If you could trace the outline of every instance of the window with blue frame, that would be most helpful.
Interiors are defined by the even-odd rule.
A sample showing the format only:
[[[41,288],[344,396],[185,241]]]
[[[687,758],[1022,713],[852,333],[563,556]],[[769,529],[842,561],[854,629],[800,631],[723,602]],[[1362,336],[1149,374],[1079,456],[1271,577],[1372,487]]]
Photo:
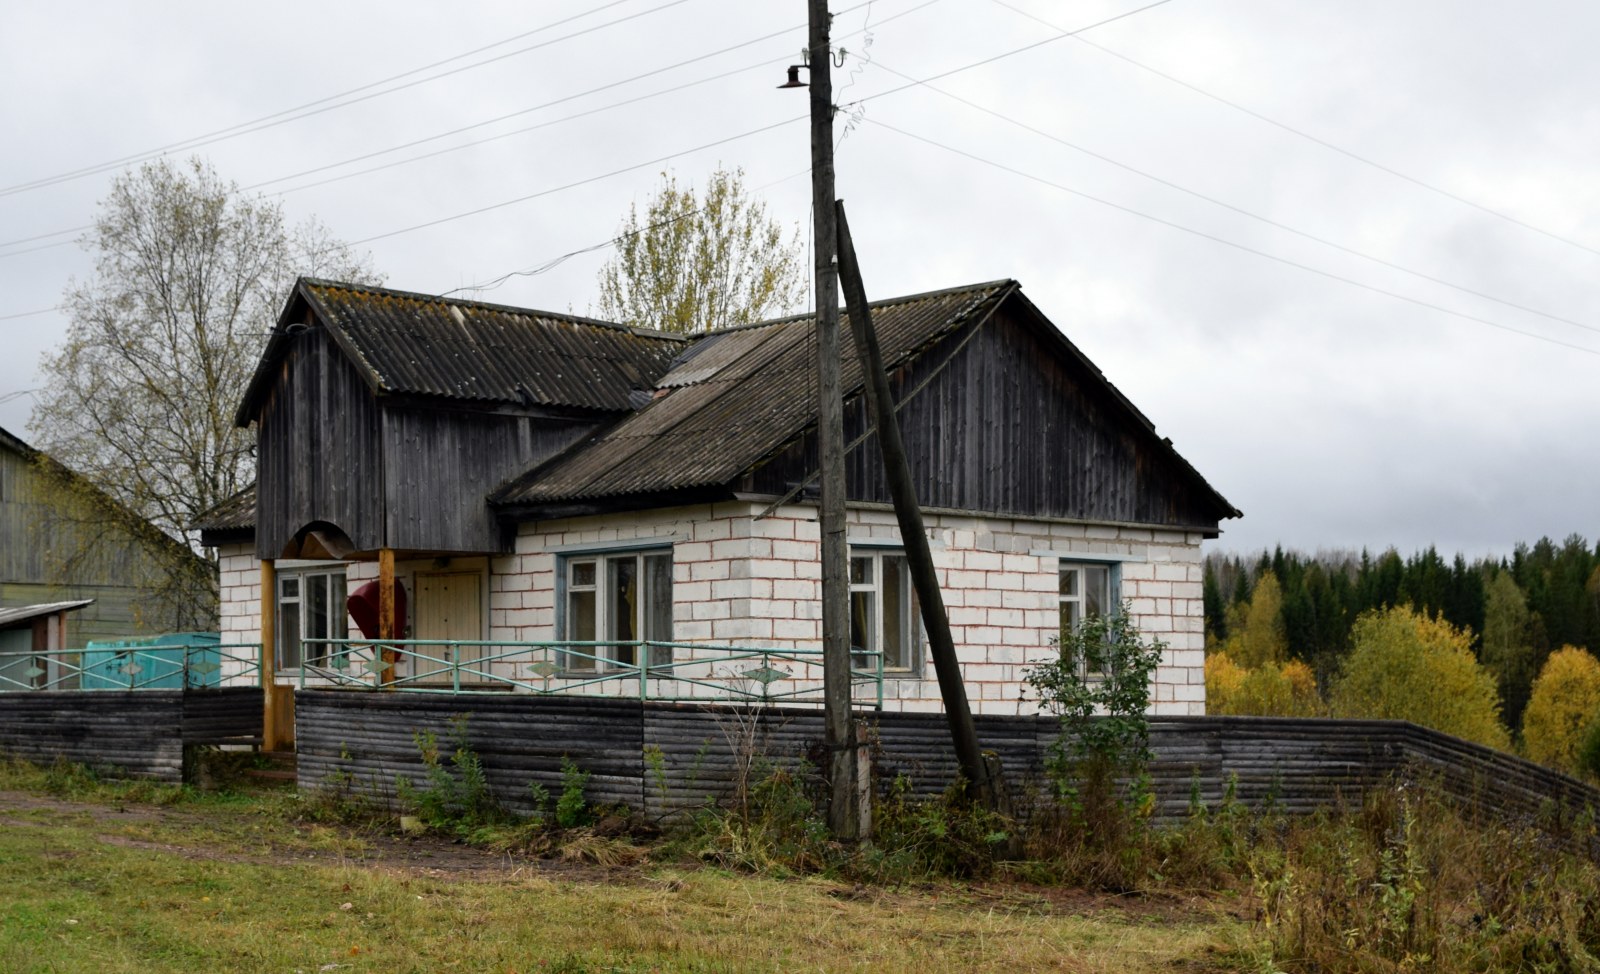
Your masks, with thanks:
[[[1117,566],[1111,563],[1075,562],[1063,559],[1059,563],[1058,607],[1060,632],[1063,639],[1077,630],[1084,621],[1117,612],[1117,603],[1113,597]],[[1080,675],[1090,681],[1103,679],[1105,675],[1100,662],[1090,653],[1076,660]]]
[[[601,671],[637,665],[637,642],[672,642],[673,589],[671,549],[649,550],[567,555],[563,560],[565,591],[560,638],[565,641],[600,644],[592,647],[577,647],[565,654],[564,667],[572,671]],[[670,665],[673,657],[671,647],[653,646],[648,661],[651,666]]]

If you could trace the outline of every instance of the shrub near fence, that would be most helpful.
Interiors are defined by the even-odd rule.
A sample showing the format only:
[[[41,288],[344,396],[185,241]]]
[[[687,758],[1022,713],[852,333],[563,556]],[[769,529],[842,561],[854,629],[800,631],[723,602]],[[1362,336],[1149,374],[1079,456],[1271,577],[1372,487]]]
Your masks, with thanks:
[[[509,808],[532,811],[531,782],[555,792],[565,756],[590,773],[589,799],[624,804],[658,818],[731,794],[752,755],[776,764],[806,761],[823,736],[820,711],[798,708],[739,709],[523,695],[371,694],[302,690],[296,696],[300,786],[307,790],[338,781],[391,799],[399,775],[419,781],[424,773],[415,735],[428,730],[449,741],[452,716],[465,713],[467,736],[498,796]],[[1215,808],[1230,791],[1249,806],[1270,805],[1293,815],[1360,800],[1367,790],[1406,776],[1428,776],[1452,795],[1495,815],[1542,816],[1558,825],[1600,805],[1600,792],[1558,772],[1401,721],[1220,717],[1155,717],[1150,720],[1155,819],[1174,823],[1188,814],[1194,797]],[[877,713],[869,718],[875,729],[874,762],[881,778],[907,775],[916,794],[938,795],[957,775],[944,717],[939,714]],[[1059,729],[1052,717],[976,716],[980,745],[999,754],[1014,795],[1037,794],[1049,745]]]

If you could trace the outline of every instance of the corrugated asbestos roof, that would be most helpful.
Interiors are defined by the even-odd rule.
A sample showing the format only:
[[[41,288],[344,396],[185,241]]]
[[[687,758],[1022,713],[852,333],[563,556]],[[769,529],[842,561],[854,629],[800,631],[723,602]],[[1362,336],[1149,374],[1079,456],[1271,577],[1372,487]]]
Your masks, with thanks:
[[[629,390],[650,388],[685,345],[684,338],[577,317],[392,290],[302,278],[297,289],[364,374],[375,392],[427,395],[467,401],[565,407],[618,412],[629,411]]]
[[[656,398],[594,439],[511,482],[490,498],[496,504],[515,505],[592,499],[727,484],[803,432],[816,418],[814,319],[808,315],[714,332],[699,339],[656,384]],[[1017,285],[1002,281],[873,303],[873,320],[887,367],[895,368],[952,331],[992,310]],[[862,375],[854,354],[842,355],[842,384],[847,396],[859,389]],[[842,342],[849,344],[848,315],[842,315]]]
[[[256,485],[252,485],[218,504],[198,517],[195,523],[191,525],[191,529],[211,532],[250,529],[255,525]]]

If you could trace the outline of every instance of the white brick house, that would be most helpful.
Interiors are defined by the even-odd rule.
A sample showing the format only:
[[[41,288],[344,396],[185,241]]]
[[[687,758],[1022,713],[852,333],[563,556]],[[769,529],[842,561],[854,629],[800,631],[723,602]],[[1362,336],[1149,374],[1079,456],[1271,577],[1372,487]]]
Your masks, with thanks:
[[[522,643],[646,640],[679,644],[646,657],[684,675],[699,646],[813,650],[820,646],[819,530],[808,486],[815,474],[808,318],[787,319],[686,339],[557,315],[303,280],[291,298],[238,418],[259,428],[262,473],[257,489],[216,511],[200,527],[222,555],[222,623],[226,642],[260,639],[262,564],[270,565],[277,660],[304,659],[293,638],[349,634],[342,597],[377,574],[385,550],[411,603],[397,637]],[[1034,713],[1023,678],[1029,665],[1049,656],[1063,623],[1125,603],[1140,631],[1167,644],[1152,689],[1156,713],[1204,713],[1200,545],[1234,511],[1009,281],[886,301],[873,306],[969,696],[977,712]],[[942,706],[860,396],[860,369],[845,363],[853,643],[882,655],[884,708],[933,711]],[[633,650],[594,650],[595,658],[548,655],[543,680],[581,682],[634,661]],[[820,670],[790,661],[785,687],[820,679]],[[481,668],[514,679],[534,679],[510,659]],[[703,683],[736,677],[707,661]]]

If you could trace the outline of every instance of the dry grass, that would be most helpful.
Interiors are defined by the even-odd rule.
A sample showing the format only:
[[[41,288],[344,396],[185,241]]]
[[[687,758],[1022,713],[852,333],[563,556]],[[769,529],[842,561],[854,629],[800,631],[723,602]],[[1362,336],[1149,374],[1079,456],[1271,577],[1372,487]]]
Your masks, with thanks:
[[[51,800],[0,807],[0,877],[0,970],[12,972],[383,971],[707,972],[869,969],[878,972],[1071,970],[1086,972],[1236,969],[1238,951],[1249,935],[1239,922],[1201,906],[1151,910],[976,892],[947,884],[909,893],[845,886],[818,879],[785,881],[710,870],[554,867],[477,852],[475,872],[437,870],[422,862],[396,867],[360,861],[376,841],[288,823],[243,801],[196,800],[175,809],[68,803]],[[592,842],[585,858],[617,861]]]

